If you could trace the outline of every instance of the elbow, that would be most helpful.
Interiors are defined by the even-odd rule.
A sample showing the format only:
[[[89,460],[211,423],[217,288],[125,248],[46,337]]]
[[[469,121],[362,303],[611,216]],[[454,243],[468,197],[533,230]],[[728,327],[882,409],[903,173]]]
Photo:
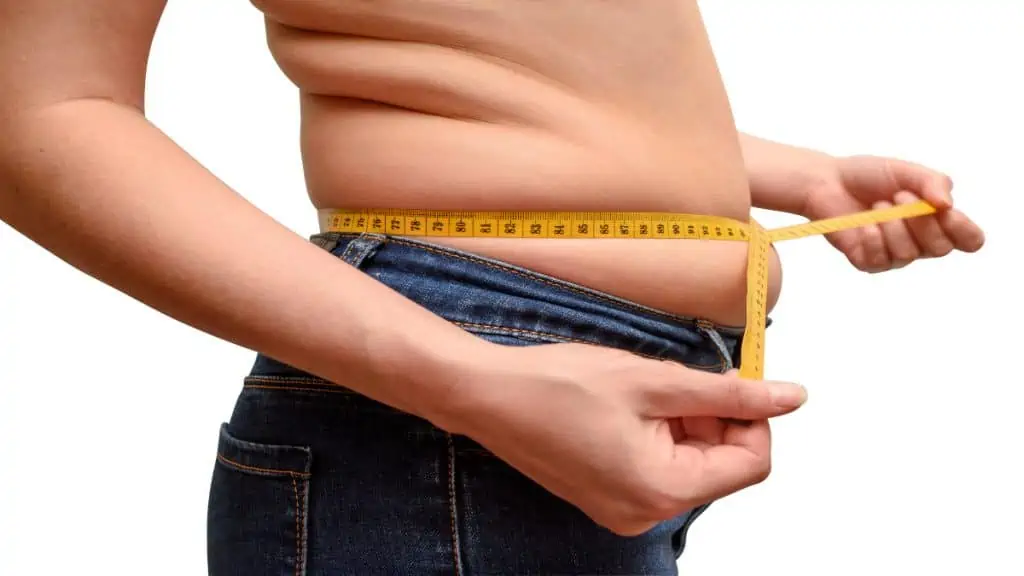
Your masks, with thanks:
[[[16,145],[26,137],[26,131],[32,131],[32,126],[42,118],[48,116],[52,113],[83,106],[92,106],[98,104],[130,109],[145,116],[144,100],[141,96],[121,95],[107,93],[87,94],[89,93],[47,98],[38,98],[26,101],[14,102],[0,100],[0,154],[4,154],[11,145]]]
[[[108,95],[83,95],[65,98],[38,99],[16,103],[0,98],[0,197],[7,197],[6,203],[16,191],[16,183],[39,170],[42,158],[52,158],[51,154],[43,154],[52,150],[73,148],[81,145],[69,143],[76,138],[74,134],[83,129],[91,131],[96,130],[96,122],[103,123],[116,116],[133,115],[144,116],[141,99],[121,98]],[[57,160],[58,165],[64,161]]]

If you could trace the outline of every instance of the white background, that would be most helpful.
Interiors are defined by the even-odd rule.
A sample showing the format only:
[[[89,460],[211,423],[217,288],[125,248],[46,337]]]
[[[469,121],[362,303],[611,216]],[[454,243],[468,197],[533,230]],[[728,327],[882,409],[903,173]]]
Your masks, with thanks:
[[[1022,241],[1011,229],[1022,210],[1024,3],[1008,0],[946,2],[909,0],[766,2],[732,0],[702,3],[741,130],[834,152],[895,155],[933,165],[954,176],[956,203],[985,228],[989,242],[980,253],[920,263],[898,272],[874,276],[858,273],[820,238],[781,245],[787,281],[768,340],[768,377],[799,380],[810,388],[810,403],[775,426],[775,469],[768,482],[717,503],[695,524],[681,567],[689,575],[1024,574],[1020,413],[1022,404],[1020,288],[1010,278],[1022,264]],[[0,230],[0,574],[192,575],[205,573],[205,506],[218,426],[227,417],[253,354],[183,326],[79,273],[9,229]],[[266,53],[260,16],[248,3],[174,0],[165,15],[152,56],[148,110],[152,119],[198,159],[253,202],[304,236],[313,230],[315,216],[305,199],[298,151],[296,94]],[[792,218],[760,214],[765,225],[788,223]]]

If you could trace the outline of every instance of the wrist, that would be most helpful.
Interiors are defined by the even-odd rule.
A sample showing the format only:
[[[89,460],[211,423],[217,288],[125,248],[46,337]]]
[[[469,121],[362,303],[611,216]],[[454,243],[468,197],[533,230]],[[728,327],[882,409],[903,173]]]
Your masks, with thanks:
[[[501,442],[509,426],[530,414],[532,410],[524,408],[523,399],[531,396],[528,375],[532,370],[521,356],[522,347],[493,344],[478,337],[472,337],[474,343],[466,342],[451,355],[445,355],[433,377],[444,380],[443,395],[426,403],[430,411],[425,417],[436,426],[452,434],[465,436],[480,441]]]
[[[499,346],[455,327],[423,338],[423,333],[406,333],[397,340],[379,346],[381,352],[369,354],[377,360],[371,368],[374,381],[381,383],[373,388],[387,392],[381,400],[400,410],[419,416],[441,429],[454,434],[464,434],[472,422],[480,419],[490,378],[493,374]]]
[[[827,153],[812,149],[783,144],[748,136],[742,140],[744,155],[751,191],[751,200],[754,207],[789,213],[806,217],[810,198],[815,191],[822,188],[835,177],[837,158]]]

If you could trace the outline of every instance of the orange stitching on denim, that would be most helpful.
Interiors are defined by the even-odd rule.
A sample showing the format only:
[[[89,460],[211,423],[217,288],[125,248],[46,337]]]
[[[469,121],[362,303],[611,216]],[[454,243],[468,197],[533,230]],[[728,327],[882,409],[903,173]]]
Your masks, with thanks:
[[[254,389],[279,390],[309,392],[317,392],[350,395],[359,395],[358,393],[341,387],[321,378],[313,376],[307,377],[281,376],[247,376],[243,387]],[[490,330],[515,335],[524,335],[590,345],[602,345],[596,342],[549,333],[497,325],[458,321],[449,322],[469,331],[476,330]],[[704,369],[721,369],[725,364],[725,358],[721,350],[715,345],[715,352],[719,359],[719,364],[703,365],[690,364],[689,366]],[[663,358],[640,352],[631,352],[639,356],[656,360],[663,360]],[[297,385],[322,385],[322,388],[301,387]],[[252,384],[252,382],[266,383],[268,384]]]
[[[718,333],[715,326],[712,322],[705,320],[698,320],[697,325],[705,331],[704,335],[706,339],[710,340],[714,348],[719,359],[719,364],[716,368],[724,369],[727,365],[727,360],[717,340],[716,342],[710,333],[705,333],[708,331],[712,331]]]
[[[726,358],[724,355],[717,342],[712,341],[711,343],[719,359],[719,363],[717,365],[705,367],[708,368],[716,368],[720,370],[726,366]],[[709,339],[711,337],[705,336]]]
[[[296,534],[295,538],[296,542],[295,573],[296,576],[300,576],[301,572],[301,560],[302,554],[301,550],[300,507],[298,485],[294,477],[290,480],[292,481],[293,491],[295,497],[296,515]]]
[[[217,459],[230,466],[236,467],[240,469],[255,472],[259,472],[275,474],[281,474],[304,479],[309,478],[309,474],[305,473],[286,470],[274,469],[257,467],[244,465],[228,458],[221,454],[217,454]]]
[[[270,382],[289,382],[326,381],[317,376],[311,375],[290,375],[286,376],[276,375],[258,375],[249,375],[245,377],[246,381],[251,380],[258,380]]]
[[[245,377],[243,387],[257,389],[283,390],[330,393],[349,395],[359,395],[358,393],[330,382],[324,379],[312,375],[307,377],[297,376],[269,376],[254,375]],[[275,385],[253,384],[253,382],[271,384]],[[316,388],[308,386],[321,386]]]
[[[595,342],[525,329],[513,328],[503,326],[457,321],[451,323],[467,329],[488,330],[533,336],[543,338],[550,338],[570,342],[600,346],[601,344]],[[716,352],[719,357],[719,363],[711,365],[692,365],[692,366],[705,369],[715,369],[719,368],[723,365],[724,359],[721,352],[716,348]],[[656,360],[663,360],[663,358],[640,352],[631,351],[634,355]]]
[[[496,263],[455,252],[446,251],[429,245],[409,241],[399,238],[391,237],[387,240],[411,247],[420,249],[440,255],[447,256],[479,264],[516,275],[521,277],[540,282],[551,287],[563,289],[573,292],[582,296],[597,299],[620,308],[625,308],[636,312],[652,314],[673,321],[696,325],[697,319],[674,315],[654,309],[650,309],[634,305],[628,302],[620,301],[598,293],[578,288],[565,281],[552,281],[548,279],[508,267],[502,266]]]
[[[340,394],[353,396],[357,393],[347,390],[334,390],[323,388],[310,388],[295,386],[275,386],[261,385],[245,384],[243,388],[254,389],[279,390],[285,391]]]
[[[458,321],[450,321],[454,324],[461,327],[484,330],[495,330],[505,332],[535,336],[535,337],[553,339],[564,342],[572,342],[584,344],[594,344],[594,342],[581,339],[526,329],[515,328],[497,325]]]
[[[450,517],[452,538],[452,549],[455,571],[457,576],[461,576],[463,573],[461,562],[460,545],[458,534],[458,530],[456,510],[455,471],[455,457],[454,442],[451,434],[446,434],[448,453],[448,480],[449,502]]]
[[[343,261],[353,266],[358,266],[354,263],[349,261],[348,259],[352,251],[358,240],[359,239],[354,240],[349,242],[340,258]]]
[[[318,383],[328,387],[335,386],[328,381],[315,375],[297,376],[258,375],[250,375],[245,378],[245,381],[257,381],[277,383],[294,383],[303,384],[307,383],[314,384]]]

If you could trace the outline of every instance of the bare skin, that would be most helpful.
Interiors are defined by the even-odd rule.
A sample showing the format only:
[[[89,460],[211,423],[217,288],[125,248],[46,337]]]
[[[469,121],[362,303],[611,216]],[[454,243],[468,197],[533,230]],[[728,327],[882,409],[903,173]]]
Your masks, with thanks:
[[[750,193],[737,132],[696,2],[600,2],[589,5],[584,19],[574,1],[532,2],[501,0],[484,4],[438,0],[377,3],[263,0],[256,4],[265,11],[270,49],[285,73],[300,87],[303,95],[303,155],[310,195],[318,207],[402,207],[475,209],[656,210],[722,215],[746,221],[750,212]],[[746,247],[733,243],[660,241],[528,241],[448,239],[440,241],[498,258],[675,313],[736,325],[743,320]],[[773,254],[770,301],[773,305],[780,286],[779,263]]]
[[[166,0],[0,0],[0,219],[71,265],[181,322],[292,365],[477,441],[534,480],[618,534],[636,534],[669,517],[764,480],[771,468],[769,419],[790,413],[807,399],[803,388],[792,383],[749,381],[577,343],[511,348],[484,342],[444,321],[292,233],[220,181],[147,120],[143,106],[147,54]],[[316,206],[405,206],[422,208],[621,209],[684,211],[746,218],[751,205],[818,218],[921,197],[942,208],[936,216],[836,235],[828,239],[859,269],[879,272],[924,258],[980,249],[984,238],[978,226],[952,207],[951,180],[937,171],[907,162],[873,157],[837,158],[736,133],[695,1],[590,2],[584,15],[571,0],[527,2],[269,0],[256,3],[268,14],[269,43],[282,68],[303,90],[303,146],[310,196]],[[466,247],[675,312],[736,324],[742,319],[744,248],[730,243],[466,242]],[[770,274],[778,294],[778,261]]]

